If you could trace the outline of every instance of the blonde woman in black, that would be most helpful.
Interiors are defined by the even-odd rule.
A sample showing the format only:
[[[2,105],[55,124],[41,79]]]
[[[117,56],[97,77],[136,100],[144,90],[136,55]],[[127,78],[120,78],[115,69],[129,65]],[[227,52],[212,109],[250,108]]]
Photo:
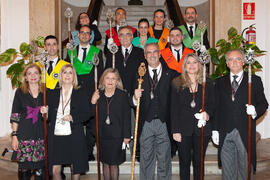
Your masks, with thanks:
[[[172,84],[171,103],[171,126],[174,140],[177,141],[178,147],[180,167],[180,180],[190,180],[190,165],[192,160],[193,168],[193,172],[194,180],[200,180],[200,149],[201,127],[204,126],[204,156],[211,134],[211,117],[213,116],[214,108],[214,91],[212,83],[210,79],[206,79],[205,100],[205,111],[201,113],[202,101],[202,78],[203,80],[202,71],[203,70],[202,66],[198,60],[198,56],[194,54],[187,54],[184,60],[182,68],[182,74],[173,80]]]

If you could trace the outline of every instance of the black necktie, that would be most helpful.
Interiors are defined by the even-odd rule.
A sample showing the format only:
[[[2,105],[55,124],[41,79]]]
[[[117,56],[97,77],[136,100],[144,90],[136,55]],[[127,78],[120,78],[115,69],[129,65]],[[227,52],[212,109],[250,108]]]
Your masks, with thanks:
[[[125,65],[126,67],[127,59],[129,55],[128,49],[126,47],[125,52],[124,63],[124,67]]]
[[[157,69],[154,69],[152,70],[154,74],[153,77],[153,84],[155,88],[156,85],[158,80]]]
[[[236,80],[238,76],[237,75],[233,75],[233,79],[234,78],[232,82],[233,94],[235,94],[239,86],[238,82]]]
[[[83,63],[86,57],[86,54],[87,48],[82,48],[83,50],[83,54],[82,63]]]
[[[193,37],[193,26],[191,26],[189,27],[190,31],[189,29],[189,33],[191,40]]]
[[[174,49],[177,53],[177,60],[179,63],[180,59],[180,51],[181,49],[178,50]]]
[[[49,75],[50,75],[53,69],[53,61],[49,61],[49,66],[47,72]]]

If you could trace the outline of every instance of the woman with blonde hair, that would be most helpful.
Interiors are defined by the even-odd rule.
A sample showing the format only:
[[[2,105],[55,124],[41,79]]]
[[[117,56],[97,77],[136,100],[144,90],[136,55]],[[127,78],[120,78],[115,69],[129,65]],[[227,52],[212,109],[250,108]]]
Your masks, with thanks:
[[[91,103],[94,105],[98,105],[99,129],[100,145],[100,159],[103,164],[103,172],[104,180],[117,180],[119,177],[119,165],[126,160],[125,154],[125,150],[126,146],[129,142],[131,134],[130,109],[127,92],[123,91],[123,87],[121,79],[117,69],[107,68],[103,73],[100,79],[99,86],[99,90],[95,91],[92,97]]]
[[[42,106],[42,112],[44,113],[48,111],[48,119],[49,123],[48,128],[48,144],[49,166],[50,173],[52,173],[53,180],[61,180],[61,165],[71,165],[72,179],[74,180],[78,180],[81,173],[85,173],[88,169],[87,152],[86,142],[83,129],[83,122],[89,118],[91,113],[89,103],[89,99],[84,89],[78,87],[77,76],[74,67],[70,64],[66,64],[61,69],[59,75],[59,84],[60,88],[47,92],[47,100],[48,108]]]
[[[211,118],[214,112],[214,89],[211,80],[209,79],[206,80],[205,98],[205,111],[201,113],[202,101],[202,92],[203,68],[198,60],[198,56],[194,54],[187,54],[184,59],[182,67],[182,74],[173,80],[172,84],[171,103],[171,127],[173,138],[177,143],[178,147],[179,160],[180,166],[180,180],[190,180],[190,165],[192,160],[193,164],[193,172],[194,180],[200,180],[200,150],[201,127],[204,126],[204,147],[203,152],[205,157],[206,150],[211,134]]]
[[[12,109],[12,113],[10,119],[12,130],[11,134],[12,138],[11,145],[14,152],[13,156],[18,163],[18,180],[30,180],[33,173],[36,180],[40,180],[44,179],[45,175],[44,170],[45,164],[44,160],[45,156],[44,145],[44,130],[42,114],[40,112],[40,108],[43,103],[43,96],[41,90],[41,70],[37,64],[31,64],[26,66],[22,74],[22,86],[16,90],[13,102]]]

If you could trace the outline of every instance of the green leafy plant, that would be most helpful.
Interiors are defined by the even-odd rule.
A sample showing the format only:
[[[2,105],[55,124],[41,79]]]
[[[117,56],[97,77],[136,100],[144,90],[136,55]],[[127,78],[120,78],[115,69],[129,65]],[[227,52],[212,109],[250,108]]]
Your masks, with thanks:
[[[25,42],[20,43],[19,52],[16,49],[12,48],[7,49],[7,50],[0,54],[0,66],[5,66],[10,65],[6,73],[8,78],[10,78],[11,82],[13,88],[17,88],[21,86],[22,79],[21,75],[24,69],[27,65],[36,61],[35,57],[39,54],[38,48],[43,48],[44,46],[44,38],[40,36],[30,44],[28,44]]]
[[[222,39],[218,40],[215,48],[210,48],[209,51],[212,61],[213,64],[216,65],[215,73],[210,76],[214,80],[219,77],[225,75],[229,73],[229,70],[226,65],[226,61],[225,56],[228,51],[236,49],[241,49],[245,54],[250,47],[258,57],[259,56],[264,55],[264,51],[260,50],[255,44],[246,44],[246,40],[242,37],[234,27],[232,27],[228,30],[227,34],[228,36],[228,40]],[[252,65],[252,73],[255,73],[256,71],[260,71],[262,68],[261,64],[257,61]],[[247,65],[245,65],[244,70],[247,71]]]

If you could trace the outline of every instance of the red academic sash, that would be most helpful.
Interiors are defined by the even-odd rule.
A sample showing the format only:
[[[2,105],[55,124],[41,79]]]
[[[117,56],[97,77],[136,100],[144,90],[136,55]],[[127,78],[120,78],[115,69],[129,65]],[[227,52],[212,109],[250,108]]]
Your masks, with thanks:
[[[118,35],[114,28],[112,26],[111,30],[112,32],[112,37],[117,46],[120,46],[120,42],[118,36]],[[110,39],[110,30],[108,30],[110,29],[106,30],[106,34]],[[134,33],[136,30],[136,29],[131,26],[129,26],[132,30],[133,35]]]
[[[163,58],[167,64],[169,68],[174,70],[180,73],[181,73],[183,61],[186,55],[190,53],[193,53],[194,51],[192,49],[184,48],[184,50],[181,58],[179,62],[178,63],[172,52],[170,49],[171,48],[166,48],[162,50],[161,49],[161,54]]]

